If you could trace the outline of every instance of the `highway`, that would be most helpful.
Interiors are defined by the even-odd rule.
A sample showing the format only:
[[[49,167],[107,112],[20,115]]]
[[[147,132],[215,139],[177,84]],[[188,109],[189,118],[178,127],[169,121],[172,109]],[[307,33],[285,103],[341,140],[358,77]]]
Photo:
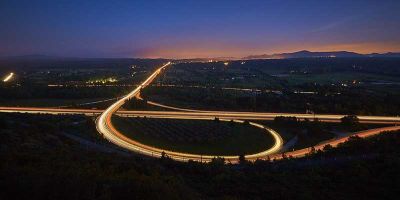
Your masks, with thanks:
[[[189,118],[197,118],[197,119],[213,117],[223,119],[233,119],[256,120],[273,120],[279,116],[291,117],[295,117],[302,120],[307,119],[312,120],[316,118],[319,120],[329,122],[340,122],[345,115],[316,114],[309,114],[287,113],[269,113],[247,112],[235,112],[213,111],[190,112],[172,111],[121,111],[117,113],[122,116],[134,116],[162,118],[180,118],[184,119]],[[400,117],[384,116],[357,116],[361,123],[390,124],[400,124]]]
[[[164,68],[171,64],[168,63],[157,69],[154,73],[141,84],[126,96],[120,99],[109,107],[97,118],[96,123],[96,127],[100,134],[108,140],[113,143],[124,148],[146,155],[156,157],[161,157],[163,153],[164,153],[174,160],[185,161],[191,160],[203,162],[210,162],[214,158],[218,156],[224,158],[228,161],[233,163],[238,161],[238,156],[205,155],[191,154],[179,152],[170,151],[142,144],[127,137],[120,132],[113,126],[111,118],[114,113],[128,100],[135,97],[140,91],[142,89],[151,83]],[[246,159],[253,159],[262,158],[268,155],[275,153],[280,150],[281,146],[283,145],[283,141],[279,134],[273,130],[256,123],[251,122],[250,125],[263,129],[268,133],[271,134],[275,141],[275,144],[271,148],[261,152],[254,154],[250,155],[246,155]],[[239,123],[244,123],[244,121],[234,120],[234,122]]]
[[[249,112],[206,111],[135,111],[119,110],[115,113],[120,116],[126,117],[147,116],[145,117],[164,118],[174,118],[189,119],[193,118],[202,119],[212,118],[231,119],[254,120],[274,120],[274,118],[278,116],[295,117],[302,120],[306,119],[313,120],[315,117],[322,121],[331,122],[340,122],[340,119],[346,115],[317,114],[281,113],[271,113]],[[90,116],[97,116],[104,112],[104,110],[90,109],[77,109],[55,108],[20,107],[0,107],[0,112],[29,113],[56,114],[82,114]],[[361,123],[384,124],[400,124],[400,117],[392,116],[357,116]]]
[[[123,116],[143,116],[155,118],[191,119],[211,120],[215,118],[215,112],[207,113],[200,113],[153,111],[120,111],[116,114]],[[124,148],[138,152],[146,155],[160,157],[162,150],[140,144],[124,136],[113,127],[109,128],[113,130],[115,135],[105,135],[108,140]],[[43,108],[0,107],[0,112],[34,113],[57,114],[79,114],[98,115],[102,113],[102,110],[77,109],[65,109]],[[251,123],[251,125],[260,128],[264,128],[267,132],[273,136],[276,141],[274,147],[257,155],[246,156],[247,160],[266,159],[268,156],[272,159],[282,159],[282,154],[273,154],[279,149],[283,142],[278,133],[268,128],[256,123]],[[165,151],[168,155],[177,160],[186,161],[190,159],[208,163],[214,156],[207,156],[176,153]],[[400,126],[390,126],[387,127],[363,131],[353,134],[362,137],[366,137],[374,135],[384,131],[400,130]],[[233,120],[238,123],[243,123],[243,121],[234,119],[232,118],[241,118],[240,113],[246,117],[254,114],[256,118],[258,114],[250,113],[243,113],[229,112],[228,115],[217,115],[222,120]],[[391,124],[394,122],[399,123],[399,117],[392,117],[366,116],[363,118],[371,121],[377,120],[381,123]],[[317,150],[322,149],[325,145],[329,144],[335,147],[340,143],[346,141],[349,137],[345,137],[323,142],[313,147]],[[303,149],[285,153],[286,156],[299,157],[305,156],[310,150],[310,148],[305,148]],[[229,157],[224,157],[232,163],[238,162],[237,157]],[[336,119],[343,115],[337,115],[329,116],[323,115],[326,119],[330,118],[334,118]],[[270,114],[271,116],[282,115],[282,113]],[[290,115],[301,116],[303,115],[290,114]],[[260,115],[266,115],[268,114],[262,113]],[[389,120],[386,122],[381,120]]]
[[[272,113],[250,112],[241,112],[219,111],[209,111],[193,109],[189,109],[170,106],[151,101],[147,101],[147,104],[167,109],[185,112],[190,112],[193,118],[200,117],[203,115],[211,115],[220,118],[228,117],[230,119],[235,119],[258,120],[274,120],[274,118],[279,116],[290,117],[295,117],[301,120],[306,120],[304,119],[312,120],[317,119],[321,121],[328,122],[340,122],[345,115],[329,114],[312,114],[290,113]],[[400,124],[400,116],[357,116],[360,123],[385,124]],[[141,113],[139,111],[134,114],[142,114],[141,116],[163,115],[164,113],[151,112],[147,113]],[[139,94],[135,97],[140,100],[144,100]],[[173,114],[176,112],[171,112],[167,114]],[[181,115],[185,113],[181,113],[177,115]],[[130,114],[129,113],[124,113],[122,114]],[[124,116],[130,116],[126,115]]]
[[[302,120],[307,119],[311,120],[317,118],[322,121],[333,122],[339,122],[344,115],[316,114],[280,113],[239,112],[211,111],[206,111],[185,109],[162,105],[154,102],[149,103],[153,105],[176,110],[179,111],[133,111],[119,110],[125,102],[133,98],[140,98],[140,90],[147,86],[171,63],[169,62],[159,68],[153,73],[141,84],[131,92],[125,96],[119,99],[105,110],[85,109],[47,108],[17,107],[0,107],[0,112],[23,113],[63,114],[82,114],[92,116],[99,116],[96,121],[96,127],[99,133],[105,138],[111,142],[123,148],[146,155],[155,157],[159,157],[164,153],[173,159],[180,161],[186,161],[191,160],[203,162],[209,162],[216,157],[223,157],[228,162],[236,164],[239,160],[238,156],[210,155],[201,155],[170,151],[142,144],[127,137],[113,126],[111,118],[113,114],[125,117],[136,117],[161,118],[211,120],[218,118],[223,121],[228,121],[232,120],[236,123],[244,123],[244,120],[273,120],[276,116],[295,117]],[[266,134],[270,134],[273,138],[275,142],[272,147],[261,152],[244,156],[248,160],[265,159],[268,157],[272,159],[279,159],[283,158],[279,151],[283,145],[283,141],[279,134],[273,130],[258,123],[250,122],[249,124],[257,128],[264,129]],[[386,116],[357,116],[361,123],[400,124],[400,117]],[[383,131],[394,130],[400,130],[400,125],[363,131],[355,134],[361,137],[365,137],[377,134]],[[334,146],[348,139],[347,137],[324,142],[314,147],[316,150],[321,149],[328,144]],[[306,155],[311,150],[308,148],[285,153],[286,156],[299,157]]]
[[[315,150],[323,150],[324,147],[329,144],[333,147],[335,147],[349,139],[349,137],[353,136],[357,136],[363,138],[368,137],[379,134],[385,131],[393,131],[400,130],[400,126],[389,126],[391,127],[386,127],[367,130],[358,132],[349,136],[331,140],[327,141],[325,141],[315,146],[314,147]],[[306,156],[310,152],[311,148],[305,148],[303,149],[302,149],[290,152],[286,152],[284,156],[289,157],[297,158]],[[283,158],[283,154],[276,154],[272,156],[270,156],[270,159],[278,159],[278,160]]]
[[[155,111],[118,111],[119,115],[142,116],[157,118],[189,119],[213,120],[215,116],[212,113],[208,115],[205,113],[197,113],[201,115],[197,117],[195,112],[191,117],[190,113]],[[86,114],[93,115],[91,114],[99,115],[103,110],[75,109],[64,109],[42,108],[31,108],[9,107],[0,107],[0,112],[34,113],[57,114]],[[146,155],[159,157],[161,156],[160,149],[156,149],[136,142],[124,136],[112,127],[117,135],[107,135],[110,141],[124,148],[138,152]],[[282,159],[282,154],[278,153],[274,154],[279,149],[283,142],[279,134],[272,130],[256,123],[249,123],[252,125],[259,128],[263,128],[273,136],[276,141],[274,147],[257,155],[246,156],[247,160],[265,159],[269,156],[270,159]],[[171,153],[171,157],[177,160],[186,161],[190,159],[202,162],[208,162],[215,156],[206,156],[189,154],[173,153],[166,151],[168,155]],[[400,130],[400,126],[392,126],[386,127],[363,131],[353,134],[352,136],[366,137],[378,134],[384,131]],[[334,147],[350,138],[348,137],[344,137],[323,142],[313,147],[317,150],[322,149],[325,145],[329,144]],[[302,157],[310,152],[310,147],[298,150],[284,153],[288,157]],[[393,120],[399,122],[399,117],[384,117],[388,119],[387,124],[392,124]],[[234,163],[238,162],[237,157],[227,157],[226,158],[229,162]],[[380,117],[368,116],[370,120],[384,120]],[[230,120],[229,116],[225,118],[221,118],[221,120]],[[234,122],[243,123],[241,120],[234,120]],[[336,118],[339,116],[335,115],[333,116]],[[282,115],[280,112],[278,115]],[[331,118],[328,115],[327,118]]]

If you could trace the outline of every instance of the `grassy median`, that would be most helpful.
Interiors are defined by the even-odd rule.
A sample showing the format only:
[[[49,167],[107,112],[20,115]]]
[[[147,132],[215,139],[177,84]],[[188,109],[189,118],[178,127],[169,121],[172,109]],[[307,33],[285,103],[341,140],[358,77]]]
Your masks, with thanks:
[[[272,136],[264,130],[248,125],[231,122],[226,122],[215,120],[191,120],[169,119],[130,118],[126,118],[113,116],[112,120],[115,127],[129,137],[144,144],[156,147],[174,151],[207,155],[236,155],[258,153],[271,147],[274,143]]]

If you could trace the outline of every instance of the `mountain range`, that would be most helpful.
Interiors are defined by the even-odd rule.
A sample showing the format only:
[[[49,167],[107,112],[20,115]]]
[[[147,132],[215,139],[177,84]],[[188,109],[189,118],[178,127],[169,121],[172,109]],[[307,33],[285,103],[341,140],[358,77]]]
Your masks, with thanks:
[[[320,52],[313,52],[305,50],[296,52],[288,53],[268,54],[256,55],[252,55],[242,58],[245,59],[276,59],[297,58],[303,58],[334,57],[400,57],[400,52],[377,53],[366,54],[362,54],[353,52],[346,51],[342,51]]]

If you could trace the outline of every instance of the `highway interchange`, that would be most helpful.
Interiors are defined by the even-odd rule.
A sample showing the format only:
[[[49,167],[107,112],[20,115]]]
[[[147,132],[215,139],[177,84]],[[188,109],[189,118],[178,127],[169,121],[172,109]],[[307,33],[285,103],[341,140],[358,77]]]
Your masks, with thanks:
[[[113,143],[121,147],[143,154],[150,156],[157,157],[161,157],[165,153],[169,157],[175,160],[184,161],[193,160],[203,162],[209,162],[215,157],[219,156],[224,158],[228,161],[233,162],[238,162],[238,156],[210,155],[188,154],[189,153],[171,151],[150,146],[140,143],[127,137],[122,133],[117,130],[113,125],[111,120],[112,116],[125,102],[139,94],[140,90],[149,85],[157,76],[163,70],[172,63],[169,62],[159,68],[152,74],[141,84],[131,92],[129,94],[118,100],[109,107],[97,118],[96,123],[96,127],[100,134],[107,139]],[[262,158],[276,152],[280,149],[283,144],[283,141],[279,134],[273,130],[265,127],[259,124],[254,123],[250,123],[250,125],[263,129],[272,135],[275,141],[275,144],[271,148],[261,152],[254,154],[250,155],[246,155],[248,159],[253,159]],[[234,120],[238,123],[243,123],[243,121]]]
[[[164,153],[174,160],[183,161],[193,160],[203,162],[208,162],[217,157],[223,157],[228,162],[235,163],[239,161],[239,156],[209,155],[187,154],[189,153],[171,151],[150,146],[140,143],[127,137],[113,126],[111,119],[114,114],[125,117],[135,117],[139,116],[143,117],[154,118],[189,119],[200,120],[212,120],[217,118],[223,121],[228,121],[232,120],[237,123],[243,123],[243,120],[272,120],[278,116],[292,116],[302,120],[307,119],[313,119],[317,118],[322,121],[331,122],[339,122],[344,115],[314,114],[276,113],[238,112],[207,111],[186,109],[163,105],[155,102],[147,101],[152,105],[174,110],[176,111],[133,111],[119,110],[125,102],[133,98],[140,98],[140,91],[147,86],[164,70],[172,63],[169,62],[159,68],[153,73],[141,84],[131,92],[125,96],[119,99],[105,110],[80,109],[15,107],[0,107],[0,112],[36,113],[53,114],[81,114],[93,116],[99,116],[96,121],[96,127],[99,133],[105,138],[111,142],[123,148],[146,155],[155,157],[159,157]],[[363,131],[353,134],[361,137],[365,137],[377,134],[383,131],[399,130],[400,126],[393,126],[400,123],[400,117],[380,116],[357,116],[361,123],[375,123],[393,125],[387,127]],[[284,142],[278,133],[271,129],[262,125],[256,123],[250,122],[252,126],[263,129],[274,138],[275,143],[271,148],[255,154],[245,156],[247,160],[266,159],[266,158],[275,159],[280,159],[284,156],[279,152]],[[321,149],[326,145],[336,146],[340,143],[345,141],[349,138],[347,137],[326,141],[314,146],[316,150]],[[305,155],[310,152],[310,147],[290,152],[285,152],[285,156],[300,157]]]

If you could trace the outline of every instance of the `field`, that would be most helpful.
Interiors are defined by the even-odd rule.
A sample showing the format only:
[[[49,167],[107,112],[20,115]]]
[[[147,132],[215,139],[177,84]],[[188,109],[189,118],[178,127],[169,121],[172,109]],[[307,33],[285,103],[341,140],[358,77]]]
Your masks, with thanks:
[[[248,154],[260,152],[269,148],[273,145],[273,139],[271,135],[264,130],[247,125],[228,122],[205,120],[188,120],[166,119],[129,118],[123,118],[114,116],[112,120],[117,129],[121,131],[129,137],[147,145],[175,151],[190,153],[214,155],[235,155]]]
[[[304,121],[293,118],[278,117],[271,121],[254,121],[257,123],[262,124],[271,128],[279,133],[285,142],[283,147],[283,151],[288,151],[301,149],[309,147],[314,146],[324,141],[333,139],[343,137],[358,131],[382,127],[386,125],[372,124],[358,124],[354,126],[349,126],[342,123],[338,123],[322,122],[318,120],[306,120]]]
[[[13,78],[7,82],[0,81],[0,106],[31,106],[50,107],[69,106],[83,108],[106,108],[109,103],[103,103],[84,105],[79,104],[119,97],[129,92],[139,83],[145,79],[155,68],[163,63],[163,60],[123,59],[102,59],[60,60],[31,60],[33,61],[3,60],[0,59],[0,74],[1,80],[12,71],[14,74]]]
[[[233,199],[232,194],[243,197],[238,199],[255,199],[266,194],[271,199],[321,199],[337,196],[337,191],[341,191],[341,199],[354,199],[357,194],[363,194],[362,199],[390,199],[398,194],[399,179],[397,170],[400,166],[400,131],[367,139],[356,138],[337,148],[301,159],[291,159],[274,162],[260,161],[243,165],[222,165],[217,162],[208,164],[190,163],[183,163],[160,159],[144,159],[124,151],[100,137],[93,124],[93,119],[83,116],[32,115],[0,113],[0,134],[3,138],[0,142],[0,156],[2,160],[0,167],[0,183],[3,189],[0,193],[0,199],[83,199],[127,199],[133,196],[139,199],[207,199],[211,193],[214,199]],[[389,186],[380,189],[382,185]]]
[[[400,80],[398,76],[399,72],[397,68],[399,60],[381,60],[377,59],[373,60],[363,59],[287,59],[285,60],[275,60],[231,61],[226,65],[222,62],[200,63],[181,63],[170,67],[165,74],[159,78],[158,82],[163,84],[186,85],[224,87],[230,87],[266,89],[280,89],[297,86],[307,83],[328,84],[335,84],[348,83],[355,80],[358,82],[387,82],[398,84]]]
[[[195,109],[267,112],[279,112],[302,113],[308,112],[330,114],[383,115],[396,116],[400,110],[400,80],[397,68],[399,60],[376,60],[369,62],[363,59],[317,59],[293,60],[282,60],[249,61],[243,62],[232,61],[226,67],[222,62],[204,63],[182,63],[171,66],[157,79],[153,85],[141,92],[144,99],[176,107]]]
[[[400,78],[394,76],[374,74],[369,73],[349,72],[336,72],[332,73],[310,74],[289,74],[279,79],[287,81],[291,85],[296,85],[308,83],[327,84],[337,84],[344,83],[351,84],[354,80],[358,83],[369,84],[377,84],[381,83],[394,84],[400,84]]]

